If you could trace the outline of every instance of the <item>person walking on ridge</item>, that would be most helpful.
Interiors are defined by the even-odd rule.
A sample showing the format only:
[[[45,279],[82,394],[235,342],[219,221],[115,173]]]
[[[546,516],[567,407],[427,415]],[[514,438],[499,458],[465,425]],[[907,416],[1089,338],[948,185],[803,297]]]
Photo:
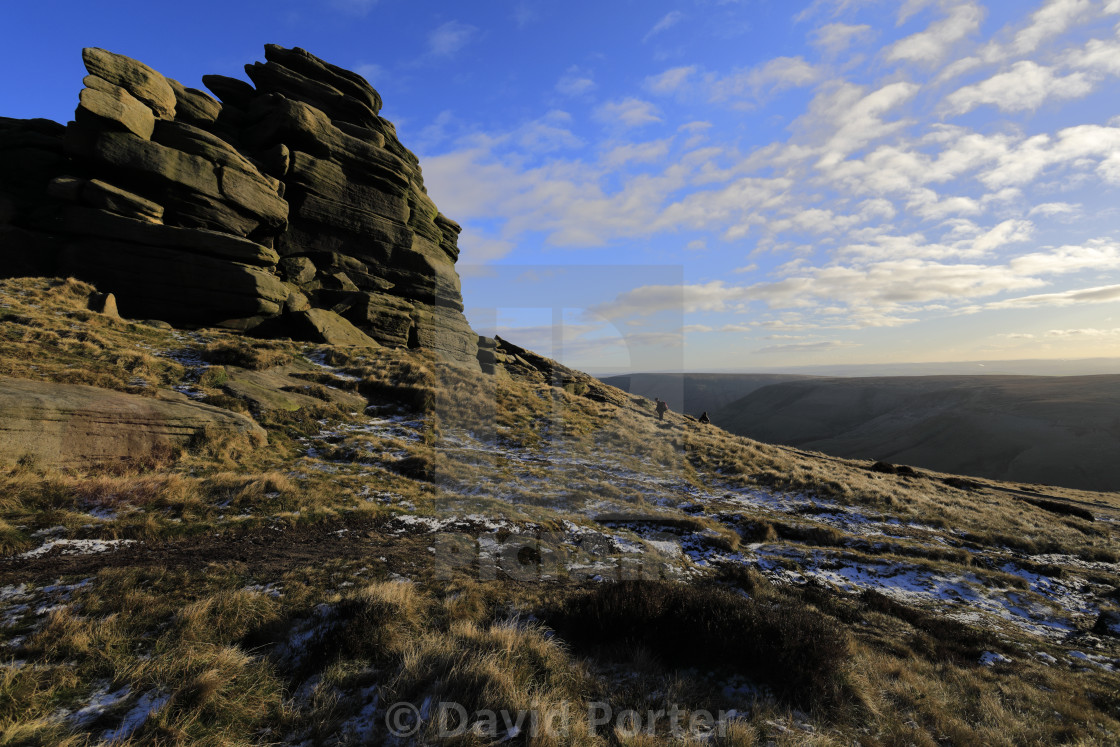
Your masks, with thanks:
[[[665,412],[668,410],[668,406],[666,402],[655,397],[656,405],[656,412],[658,416],[659,421],[663,421]]]

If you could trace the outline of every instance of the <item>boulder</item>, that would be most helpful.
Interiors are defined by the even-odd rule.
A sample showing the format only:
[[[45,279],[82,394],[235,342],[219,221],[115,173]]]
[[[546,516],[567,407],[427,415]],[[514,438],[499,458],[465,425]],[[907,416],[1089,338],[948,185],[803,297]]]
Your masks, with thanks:
[[[156,124],[153,139],[162,145],[181,151],[202,157],[214,164],[235,169],[256,175],[269,191],[276,192],[281,184],[278,179],[260,174],[256,165],[231,145],[217,136],[198,127],[182,122],[161,121]]]
[[[175,117],[176,99],[174,91],[166,79],[156,71],[144,64],[128,57],[97,48],[85,48],[82,53],[83,61],[88,72],[124,89],[137,99],[149,106],[156,116],[165,119],[171,119]]]
[[[348,321],[334,312],[323,309],[312,308],[307,310],[289,314],[286,319],[286,327],[290,332],[293,339],[344,346],[379,347],[378,343]]]
[[[315,80],[322,81],[344,94],[359,99],[374,115],[378,114],[382,106],[382,99],[376,90],[360,75],[328,63],[299,47],[288,49],[272,43],[264,46],[266,59]]]
[[[134,134],[143,139],[150,139],[155,126],[155,116],[149,108],[122,88],[108,84],[101,88],[85,88],[80,92],[79,105],[74,115],[79,121],[91,116],[102,122],[118,127]]]
[[[108,211],[130,219],[152,223],[161,223],[164,211],[160,205],[97,179],[86,180],[74,177],[56,177],[48,186],[47,193],[60,199],[79,203],[94,208]]]
[[[309,381],[299,376],[315,372],[311,364],[296,364],[260,371],[255,371],[227,365],[228,378],[222,389],[235,396],[246,401],[257,411],[275,410],[294,411],[306,407],[321,406],[325,400],[307,395]],[[326,400],[348,411],[363,411],[367,404],[366,399],[357,393],[333,388],[325,388]]]
[[[202,76],[202,83],[224,104],[244,109],[248,107],[257,94],[253,86],[244,81],[223,75],[210,74]]]
[[[117,308],[115,296],[111,293],[95,292],[90,295],[88,302],[88,308],[92,311],[99,313],[112,318],[119,319],[119,313]]]
[[[176,192],[195,192],[217,198],[221,196],[216,165],[202,157],[184,152],[125,133],[113,132],[91,132],[74,124],[67,128],[66,145],[70,153],[91,163],[103,173],[119,173],[127,180],[132,180],[147,187],[147,194],[157,193],[167,195]]]
[[[344,94],[329,83],[310,78],[274,62],[270,61],[265,63],[255,63],[245,66],[246,73],[259,90],[274,91],[293,99],[306,102],[331,118],[362,125],[375,123],[377,115],[366,103],[352,96]]]
[[[167,81],[175,93],[176,103],[175,120],[189,124],[204,127],[217,122],[222,109],[222,105],[204,92],[194,88],[187,88],[176,80],[168,78]]]
[[[289,281],[297,285],[306,285],[314,278],[316,270],[315,266],[310,259],[304,256],[298,256],[296,257],[286,257],[280,261],[280,267],[283,274]]]
[[[171,450],[188,446],[201,438],[242,437],[262,445],[267,439],[265,432],[250,418],[208,405],[186,401],[169,401],[86,386],[6,378],[0,378],[0,456],[11,462],[29,456],[39,465],[64,468],[89,466],[98,463],[146,460],[166,456]]]

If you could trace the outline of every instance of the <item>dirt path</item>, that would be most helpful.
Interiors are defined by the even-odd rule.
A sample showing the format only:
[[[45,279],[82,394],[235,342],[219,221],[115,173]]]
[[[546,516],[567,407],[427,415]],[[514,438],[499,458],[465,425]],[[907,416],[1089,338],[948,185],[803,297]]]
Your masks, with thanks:
[[[274,526],[161,541],[144,542],[97,554],[65,555],[55,551],[33,558],[8,557],[0,559],[0,585],[53,580],[62,576],[95,574],[108,568],[161,566],[166,568],[203,567],[211,563],[240,563],[262,572],[281,572],[305,565],[316,564],[338,559],[354,559],[368,556],[371,560],[383,557],[392,571],[404,574],[430,564],[427,548],[431,543],[430,535],[386,532],[384,522],[335,520],[291,527]]]

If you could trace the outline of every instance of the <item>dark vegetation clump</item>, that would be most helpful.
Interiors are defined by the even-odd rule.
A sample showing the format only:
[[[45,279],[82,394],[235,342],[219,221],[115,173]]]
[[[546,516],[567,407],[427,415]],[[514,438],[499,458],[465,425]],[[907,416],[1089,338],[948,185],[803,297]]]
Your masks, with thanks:
[[[436,398],[436,393],[432,387],[412,384],[401,384],[371,379],[366,379],[359,383],[357,391],[368,399],[371,403],[380,404],[393,404],[412,411],[427,412],[433,409]]]
[[[332,398],[329,389],[321,384],[315,383],[308,383],[310,384],[286,386],[281,388],[282,391],[308,396],[328,403],[332,402]]]
[[[1039,498],[1032,498],[1024,497],[1023,500],[1038,508],[1055,514],[1076,517],[1091,522],[1095,520],[1094,515],[1088,510],[1082,507],[1067,503]]]
[[[920,474],[911,467],[906,465],[895,465],[887,462],[877,461],[868,469],[872,472],[905,476],[917,476]]]
[[[954,477],[947,477],[942,479],[942,483],[950,487],[965,491],[975,491],[985,487],[979,482],[965,478],[953,476]]]
[[[952,661],[958,664],[975,664],[984,650],[1000,650],[1000,645],[993,637],[982,630],[941,615],[931,613],[899,602],[873,589],[867,589],[858,596],[864,610],[891,616],[909,624],[917,633],[911,645],[915,651],[934,661]]]
[[[391,465],[392,470],[407,478],[428,482],[434,482],[436,477],[437,464],[433,456],[426,454],[415,454],[398,460]]]
[[[850,638],[831,619],[809,606],[792,599],[763,601],[720,588],[647,581],[625,581],[574,594],[542,612],[545,621],[579,653],[606,656],[636,646],[647,650],[667,666],[745,673],[769,685],[777,695],[802,706],[837,707],[852,699],[846,676],[851,658]]]

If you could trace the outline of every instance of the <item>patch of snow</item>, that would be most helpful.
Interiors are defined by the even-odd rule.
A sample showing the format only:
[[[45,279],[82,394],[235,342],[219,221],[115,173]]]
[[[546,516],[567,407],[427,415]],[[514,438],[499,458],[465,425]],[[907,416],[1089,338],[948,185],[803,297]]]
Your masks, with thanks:
[[[275,582],[271,582],[267,584],[254,584],[243,587],[243,591],[263,594],[275,598],[279,598],[283,596],[282,588],[282,584]]]
[[[152,690],[142,695],[134,706],[124,717],[121,723],[116,729],[108,730],[101,735],[101,739],[109,744],[127,739],[144,724],[149,717],[159,711],[170,699],[170,693],[164,693],[158,690]]]
[[[57,548],[61,555],[92,554],[110,551],[124,545],[132,544],[135,540],[66,539],[50,541],[36,549],[28,551],[18,556],[24,559],[39,557],[48,553]]]
[[[984,651],[980,657],[979,662],[982,665],[988,667],[992,667],[998,664],[1010,664],[1013,660],[996,652]]]
[[[108,683],[106,682],[96,688],[85,705],[65,718],[76,728],[81,728],[89,724],[126,699],[131,691],[131,687],[127,685],[114,692],[109,691]]]

